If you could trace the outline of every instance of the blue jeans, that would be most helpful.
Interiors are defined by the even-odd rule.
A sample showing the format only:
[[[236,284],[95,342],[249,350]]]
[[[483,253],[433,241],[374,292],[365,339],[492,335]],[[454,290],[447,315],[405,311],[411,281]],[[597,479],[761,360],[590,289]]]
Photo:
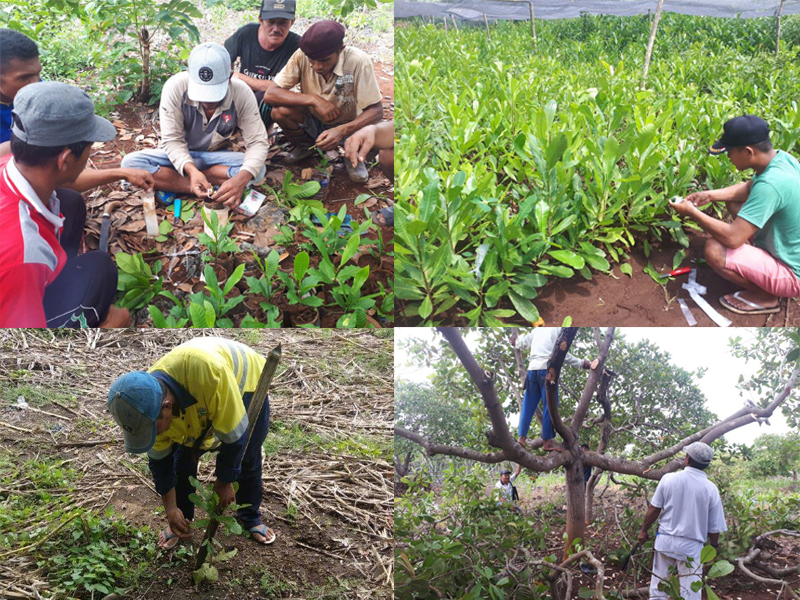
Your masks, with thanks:
[[[223,151],[208,152],[190,151],[189,153],[196,167],[202,171],[216,165],[223,165],[228,167],[227,177],[231,178],[240,172],[244,159],[244,153],[239,152]],[[164,150],[156,149],[135,151],[125,156],[121,163],[121,167],[125,168],[142,169],[154,174],[162,167],[175,168]],[[251,182],[262,180],[266,173],[266,165],[264,165],[259,173]]]
[[[528,433],[532,419],[541,399],[543,406],[542,433],[541,437],[544,440],[554,439],[555,435],[546,400],[546,393],[545,380],[547,373],[547,369],[542,370],[527,370],[526,387],[518,428],[518,435],[528,438]],[[556,400],[558,405],[558,390],[556,390]]]
[[[251,505],[237,511],[236,515],[243,527],[247,529],[261,524],[260,506],[262,498],[262,446],[269,428],[270,410],[269,398],[267,397],[253,429],[252,438],[241,462],[241,472],[237,480],[239,488],[236,494],[236,503]],[[189,495],[196,491],[189,481],[189,476],[197,478],[197,468],[200,455],[191,448],[178,444],[173,455],[175,473],[177,478],[176,489],[176,504],[187,519],[193,519],[195,506],[189,499]],[[245,408],[249,407],[253,393],[246,393],[243,397]]]

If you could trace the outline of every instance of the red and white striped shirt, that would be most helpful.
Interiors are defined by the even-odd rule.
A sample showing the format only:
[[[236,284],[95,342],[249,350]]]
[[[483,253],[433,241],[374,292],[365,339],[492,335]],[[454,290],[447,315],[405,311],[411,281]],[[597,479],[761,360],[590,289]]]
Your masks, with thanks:
[[[58,241],[64,220],[59,210],[60,203],[55,191],[46,204],[42,202],[15,164],[11,155],[0,158],[0,328],[47,327],[43,301],[46,286],[53,282],[63,269],[67,259],[66,254]]]

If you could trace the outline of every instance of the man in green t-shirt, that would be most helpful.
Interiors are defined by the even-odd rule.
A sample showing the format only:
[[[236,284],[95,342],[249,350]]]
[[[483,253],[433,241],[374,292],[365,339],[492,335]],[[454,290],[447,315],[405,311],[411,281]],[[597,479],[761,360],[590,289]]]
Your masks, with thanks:
[[[770,141],[768,123],[757,116],[745,115],[731,119],[724,124],[724,134],[708,151],[715,156],[725,152],[738,171],[753,169],[755,174],[751,180],[722,189],[691,193],[683,202],[670,204],[676,212],[697,222],[711,237],[705,244],[705,257],[708,263],[720,276],[741,286],[745,289],[720,298],[720,303],[730,311],[740,314],[768,314],[779,312],[779,298],[800,298],[800,163],[786,152],[774,149]],[[724,202],[733,219],[733,223],[726,223],[705,214],[698,208],[711,202]]]

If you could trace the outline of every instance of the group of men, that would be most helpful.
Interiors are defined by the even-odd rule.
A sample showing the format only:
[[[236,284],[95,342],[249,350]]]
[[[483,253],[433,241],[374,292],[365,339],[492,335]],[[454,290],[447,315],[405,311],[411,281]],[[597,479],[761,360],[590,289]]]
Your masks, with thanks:
[[[721,499],[718,490],[705,473],[713,458],[713,450],[704,442],[695,442],[685,446],[684,467],[682,471],[667,474],[659,482],[643,521],[637,540],[641,545],[647,541],[650,528],[658,520],[658,531],[654,546],[654,556],[649,596],[653,600],[670,598],[667,593],[659,589],[659,584],[671,577],[673,572],[678,576],[682,596],[686,600],[701,600],[701,592],[692,590],[692,583],[699,580],[702,567],[700,560],[701,550],[707,542],[716,548],[719,542],[719,534],[727,530]],[[546,400],[544,383],[548,364],[561,328],[536,328],[524,336],[512,339],[512,344],[516,349],[529,351],[528,371],[526,376],[524,398],[518,427],[519,443],[526,447],[531,420],[541,400],[543,406],[542,428],[543,450],[550,452],[564,452],[563,448],[554,442],[555,434]],[[515,472],[503,469],[495,486],[499,493],[498,505],[510,508],[519,514],[521,510],[515,503],[518,497],[514,483],[523,468],[519,464]],[[586,369],[596,369],[598,361],[581,360],[567,353],[564,363]],[[593,470],[587,465],[584,469],[584,483],[588,482]],[[588,444],[580,444],[584,452],[590,452]]]
[[[187,70],[172,76],[163,86],[159,110],[160,148],[127,153],[118,169],[85,169],[93,142],[110,142],[117,134],[112,123],[95,115],[93,102],[85,92],[68,84],[40,81],[41,64],[37,45],[21,33],[0,28],[0,284],[0,327],[121,327],[130,324],[129,311],[113,306],[117,285],[117,270],[111,258],[103,252],[80,253],[87,209],[80,192],[121,179],[156,193],[161,202],[170,203],[177,194],[190,194],[234,208],[242,201],[245,189],[265,179],[270,130],[276,123],[292,146],[283,159],[291,165],[319,153],[339,156],[339,146],[344,146],[346,172],[355,183],[369,179],[365,161],[370,150],[379,148],[379,163],[388,176],[393,177],[394,122],[383,122],[382,96],[368,54],[344,44],[345,27],[336,21],[315,22],[301,36],[291,31],[295,18],[295,0],[262,0],[259,23],[246,24],[226,40],[224,45],[203,42],[190,53]],[[236,152],[223,149],[240,130],[246,151]],[[372,215],[379,225],[393,225],[393,211]]]

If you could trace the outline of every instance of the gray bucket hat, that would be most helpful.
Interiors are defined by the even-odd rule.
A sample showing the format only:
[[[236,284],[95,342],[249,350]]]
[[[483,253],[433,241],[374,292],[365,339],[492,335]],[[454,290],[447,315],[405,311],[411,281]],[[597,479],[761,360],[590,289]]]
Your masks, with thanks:
[[[64,146],[81,142],[104,142],[112,140],[117,133],[111,122],[95,115],[93,102],[86,92],[76,87],[61,82],[38,82],[23,87],[17,94],[14,100],[12,131],[17,138],[31,145],[45,147]]]

